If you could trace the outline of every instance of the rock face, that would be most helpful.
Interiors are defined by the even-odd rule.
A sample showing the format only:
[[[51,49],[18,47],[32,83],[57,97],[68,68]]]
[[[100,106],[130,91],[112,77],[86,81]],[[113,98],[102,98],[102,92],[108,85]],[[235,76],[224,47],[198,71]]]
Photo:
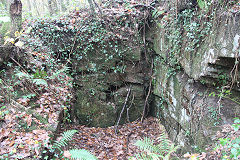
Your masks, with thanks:
[[[145,73],[149,71],[143,69],[143,65],[147,66],[148,65],[141,62],[141,50],[136,50],[133,52],[129,52],[125,54],[125,63],[118,65],[119,69],[117,71],[116,64],[121,60],[116,57],[106,62],[101,56],[101,58],[96,54],[92,54],[91,58],[87,59],[92,63],[84,63],[84,60],[77,62],[77,67],[79,70],[79,74],[75,78],[75,82],[78,87],[76,90],[76,94],[75,113],[77,120],[80,124],[84,124],[89,126],[104,127],[115,125],[120,115],[122,108],[126,100],[127,102],[126,108],[121,116],[120,124],[125,123],[129,121],[133,121],[141,117],[144,105],[145,97],[145,91],[144,84],[147,82]],[[89,68],[93,70],[98,67],[97,72],[93,72],[89,71]],[[129,96],[127,96],[129,89],[131,90]],[[116,68],[112,69],[109,68]]]
[[[123,11],[124,17],[121,10],[117,16],[114,11],[110,13],[106,12],[105,15],[100,17],[90,16],[86,18],[84,13],[81,18],[73,14],[66,20],[55,20],[45,23],[45,21],[39,21],[32,30],[31,36],[41,39],[42,46],[47,46],[51,54],[57,59],[69,65],[73,74],[74,78],[75,102],[71,114],[76,123],[98,127],[105,127],[114,125],[118,120],[123,106],[127,106],[121,116],[120,124],[141,118],[145,102],[145,92],[149,84],[149,69],[152,63],[147,61],[151,60],[151,53],[147,53],[149,47],[144,45],[143,41],[138,29],[143,27],[137,25],[131,21],[126,21],[125,16],[130,20],[129,16],[133,16]],[[141,17],[142,12],[138,11],[134,17]],[[32,45],[40,45],[35,43]]]
[[[178,28],[172,30],[161,26],[155,29],[154,44],[154,49],[158,55],[156,59],[155,68],[155,80],[154,91],[155,97],[156,113],[161,117],[161,121],[165,126],[169,133],[172,140],[183,146],[185,150],[202,148],[207,144],[211,143],[216,137],[216,132],[220,129],[221,125],[232,123],[234,117],[239,117],[240,113],[240,104],[239,71],[236,67],[239,62],[239,44],[240,34],[239,25],[240,13],[234,13],[224,12],[220,15],[216,15],[214,20],[205,22],[207,25],[202,28],[196,19],[184,17],[180,12],[178,16],[182,16],[181,24],[178,21]],[[199,39],[195,38],[195,33],[201,34],[207,26],[211,26],[205,34]],[[174,41],[171,37],[179,35],[179,43]],[[194,26],[200,27],[200,30],[193,30]],[[184,11],[189,15],[188,10]],[[189,45],[192,49],[188,49]],[[235,80],[231,78],[235,76]]]

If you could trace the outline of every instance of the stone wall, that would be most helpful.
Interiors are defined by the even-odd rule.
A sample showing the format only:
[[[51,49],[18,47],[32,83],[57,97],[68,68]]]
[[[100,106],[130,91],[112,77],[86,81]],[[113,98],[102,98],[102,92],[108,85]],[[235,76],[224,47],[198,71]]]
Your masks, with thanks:
[[[206,144],[211,143],[216,137],[216,131],[220,130],[221,125],[232,123],[234,117],[239,117],[240,113],[240,94],[239,81],[233,83],[231,78],[234,74],[230,71],[234,71],[239,79],[239,71],[234,69],[238,63],[239,57],[239,41],[240,35],[239,24],[240,14],[227,11],[225,11],[220,14],[216,14],[212,23],[211,28],[208,32],[190,52],[185,49],[191,44],[191,40],[186,36],[187,32],[183,21],[179,26],[181,40],[179,53],[170,57],[170,50],[175,47],[169,40],[170,36],[176,35],[167,33],[165,28],[160,25],[154,29],[154,48],[157,55],[155,66],[155,83],[154,88],[156,112],[161,118],[161,121],[165,126],[172,140],[188,149],[204,148]],[[179,67],[177,70],[170,62],[173,57],[177,60]],[[229,91],[231,85],[233,89]]]
[[[78,71],[78,75],[75,77],[76,101],[74,108],[76,118],[78,123],[83,124],[90,126],[101,127],[105,127],[115,125],[119,117],[125,102],[127,102],[126,108],[122,114],[120,124],[135,120],[141,117],[143,110],[145,99],[145,91],[148,84],[147,74],[149,69],[147,64],[142,59],[141,51],[139,48],[134,50],[125,52],[124,57],[124,61],[120,64],[121,58],[116,57],[110,60],[106,60],[102,55],[100,57],[98,54],[98,50],[96,49],[92,56],[89,56],[88,59],[77,61],[75,66]],[[91,64],[93,69],[97,67],[97,71],[91,71]],[[129,96],[127,96],[129,89],[131,90]],[[117,71],[117,67],[122,69],[118,70]],[[107,51],[111,53],[111,50]]]

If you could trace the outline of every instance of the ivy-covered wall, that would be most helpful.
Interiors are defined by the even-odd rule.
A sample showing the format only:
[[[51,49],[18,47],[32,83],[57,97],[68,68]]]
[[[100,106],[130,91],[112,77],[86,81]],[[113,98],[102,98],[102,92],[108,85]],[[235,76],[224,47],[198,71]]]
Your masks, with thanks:
[[[107,9],[101,14],[97,15],[92,15],[83,10],[79,11],[75,11],[69,15],[54,19],[44,19],[36,21],[31,33],[32,39],[28,38],[28,44],[35,46],[37,52],[45,52],[59,62],[71,68],[69,72],[74,79],[75,105],[71,108],[74,122],[90,126],[105,127],[115,125],[120,117],[120,124],[135,120],[142,117],[145,100],[150,78],[149,74],[152,61],[151,50],[146,42],[144,44],[143,32],[147,27],[143,23],[150,14],[150,9],[142,5],[136,7],[127,1],[123,2],[106,3],[106,8],[111,8],[111,10]],[[47,59],[48,63],[51,64],[51,59]],[[120,112],[125,106],[123,114]]]
[[[164,15],[157,21],[157,25],[154,31],[154,49],[157,54],[155,61],[155,79],[154,88],[156,112],[169,133],[171,139],[188,149],[202,150],[206,144],[210,144],[216,137],[216,132],[220,129],[222,125],[232,123],[234,117],[239,117],[240,113],[239,70],[238,71],[239,55],[239,38],[240,33],[239,26],[239,22],[240,16],[239,11],[232,10],[234,7],[234,3],[230,4],[224,1],[208,3],[204,5],[186,3],[189,5],[181,6],[180,11],[177,4],[170,9],[165,11]]]

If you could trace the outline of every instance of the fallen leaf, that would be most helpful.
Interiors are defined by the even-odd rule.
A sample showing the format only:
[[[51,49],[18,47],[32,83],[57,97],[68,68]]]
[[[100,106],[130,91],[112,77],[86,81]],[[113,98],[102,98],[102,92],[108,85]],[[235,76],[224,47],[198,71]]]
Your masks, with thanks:
[[[11,144],[10,142],[9,147],[13,146],[15,143],[15,141],[11,141]]]

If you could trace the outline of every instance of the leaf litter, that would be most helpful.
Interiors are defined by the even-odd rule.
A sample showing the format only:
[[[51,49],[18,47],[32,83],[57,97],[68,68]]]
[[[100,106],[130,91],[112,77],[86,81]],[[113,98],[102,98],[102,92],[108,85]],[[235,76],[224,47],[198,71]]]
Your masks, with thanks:
[[[117,135],[115,133],[115,126],[105,128],[91,127],[87,127],[83,125],[70,125],[64,126],[61,130],[61,132],[71,129],[78,130],[78,133],[75,134],[72,141],[71,141],[69,146],[65,150],[74,148],[81,149],[85,149],[89,151],[94,154],[100,160],[125,160],[129,158],[135,154],[140,152],[139,150],[134,144],[137,140],[142,139],[145,137],[148,137],[155,140],[156,143],[158,143],[157,139],[162,132],[165,132],[164,127],[160,124],[158,119],[153,117],[148,117],[150,118],[145,119],[142,124],[139,120],[119,126],[119,131]]]

